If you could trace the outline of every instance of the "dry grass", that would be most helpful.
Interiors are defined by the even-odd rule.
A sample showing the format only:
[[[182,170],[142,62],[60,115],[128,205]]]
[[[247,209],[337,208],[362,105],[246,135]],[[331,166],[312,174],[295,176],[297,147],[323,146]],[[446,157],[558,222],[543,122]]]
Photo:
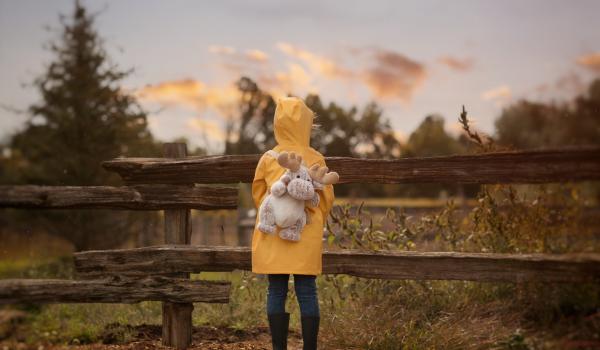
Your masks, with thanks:
[[[520,328],[519,317],[517,313],[508,309],[506,303],[495,301],[487,302],[473,294],[473,284],[461,282],[425,282],[401,281],[372,285],[367,281],[360,281],[347,282],[342,293],[349,293],[344,300],[327,305],[323,325],[327,346],[341,345],[345,348],[376,349],[394,349],[402,347],[409,349],[477,349],[499,347],[502,342],[508,339]],[[358,291],[363,288],[385,293],[367,295]]]
[[[319,276],[318,281],[322,319],[321,340],[324,349],[523,349],[600,348],[600,284],[573,285],[486,283],[455,281],[390,281],[363,279],[348,276]],[[580,210],[585,200],[577,188],[546,186],[518,189],[502,186],[488,186],[480,195],[476,205],[467,212],[458,212],[456,205],[451,202],[434,214],[411,217],[402,212],[390,211],[377,222],[371,222],[372,216],[354,208],[337,208],[330,224],[330,243],[341,248],[420,250],[433,246],[441,250],[504,252],[541,252],[598,251],[600,246],[595,232],[579,224]],[[91,343],[101,341],[106,329],[116,322],[122,325],[160,324],[160,304],[148,302],[135,305],[101,304],[84,304],[36,306],[21,306],[30,314],[23,325],[26,343],[35,344],[41,341],[51,344]],[[265,301],[267,284],[264,277],[245,272],[228,273],[203,273],[193,278],[226,279],[232,281],[231,303],[223,305],[196,304],[193,316],[195,325],[213,326],[244,330],[266,327]],[[72,275],[72,263],[70,259],[36,262],[23,258],[17,263],[7,260],[0,264],[0,277],[68,277]],[[299,333],[299,314],[293,288],[289,290],[287,309],[292,313],[291,328]],[[132,339],[125,331],[119,341],[126,342]]]

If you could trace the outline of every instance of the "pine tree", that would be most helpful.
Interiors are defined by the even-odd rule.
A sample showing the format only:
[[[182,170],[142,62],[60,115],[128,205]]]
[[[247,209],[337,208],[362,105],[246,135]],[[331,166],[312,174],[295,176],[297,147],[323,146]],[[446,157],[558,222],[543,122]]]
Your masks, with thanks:
[[[22,131],[14,135],[11,142],[11,150],[14,155],[24,160],[20,169],[22,181],[29,184],[60,185],[116,185],[122,183],[117,175],[108,172],[101,167],[101,162],[120,156],[160,156],[160,145],[155,142],[148,128],[146,115],[133,96],[124,92],[119,83],[131,72],[121,70],[109,60],[101,39],[93,27],[93,18],[77,0],[72,18],[60,17],[62,32],[59,43],[50,43],[50,49],[55,58],[48,66],[44,74],[34,81],[34,85],[40,93],[42,101],[29,107],[30,117]],[[35,216],[43,217],[48,229],[72,242],[77,250],[114,246],[126,240],[135,226],[130,221],[140,214],[112,211],[78,210],[63,212],[45,212]],[[115,232],[115,227],[121,227],[122,231]]]
[[[61,43],[51,43],[50,49],[55,54],[56,60],[50,63],[44,75],[35,80],[35,84],[42,97],[42,101],[30,107],[31,117],[27,122],[25,130],[12,138],[12,149],[20,152],[28,161],[25,179],[28,183],[41,183],[55,185],[94,185],[116,183],[117,179],[114,175],[103,170],[100,165],[102,161],[126,154],[139,155],[143,152],[158,152],[147,126],[146,115],[137,104],[134,97],[123,92],[119,84],[130,72],[120,70],[110,62],[102,46],[102,41],[93,28],[93,19],[77,1],[71,22],[61,16],[63,30]]]

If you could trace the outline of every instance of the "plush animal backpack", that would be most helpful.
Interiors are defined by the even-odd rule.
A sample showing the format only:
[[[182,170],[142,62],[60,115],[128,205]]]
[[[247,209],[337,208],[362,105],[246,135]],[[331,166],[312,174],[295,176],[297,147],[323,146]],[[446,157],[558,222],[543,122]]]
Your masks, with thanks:
[[[325,185],[334,184],[339,181],[339,175],[335,172],[329,172],[327,167],[321,167],[316,163],[309,169],[302,162],[302,157],[292,152],[284,152],[278,153],[271,150],[266,153],[276,159],[279,165],[287,169],[283,175],[271,187],[269,193],[263,200],[259,209],[259,221],[257,228],[262,232],[268,234],[275,234],[277,226],[281,228],[279,235],[282,239],[293,241],[299,241],[303,229],[307,222],[307,216],[305,210],[306,201],[316,208],[319,204],[320,198],[316,190],[322,190]]]

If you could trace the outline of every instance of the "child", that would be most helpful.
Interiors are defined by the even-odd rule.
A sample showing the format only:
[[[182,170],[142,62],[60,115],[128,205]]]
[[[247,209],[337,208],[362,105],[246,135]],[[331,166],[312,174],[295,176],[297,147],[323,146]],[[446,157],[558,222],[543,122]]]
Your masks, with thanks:
[[[285,312],[285,305],[288,288],[289,273],[294,275],[294,286],[300,308],[302,333],[304,349],[316,349],[320,316],[315,279],[322,271],[323,229],[334,199],[333,185],[323,185],[322,190],[318,190],[319,200],[317,206],[305,205],[307,222],[302,230],[298,241],[287,240],[279,237],[279,227],[274,234],[263,233],[255,227],[252,240],[252,272],[268,275],[267,313],[272,339],[273,349],[286,349],[289,320],[289,313]],[[278,154],[285,152],[293,152],[301,157],[307,167],[317,164],[325,166],[324,156],[309,146],[314,114],[299,98],[287,97],[277,101],[274,119],[274,134],[278,145],[272,149]],[[261,158],[257,166],[252,186],[252,195],[257,209],[272,186],[287,171],[278,162],[271,152],[267,152]]]

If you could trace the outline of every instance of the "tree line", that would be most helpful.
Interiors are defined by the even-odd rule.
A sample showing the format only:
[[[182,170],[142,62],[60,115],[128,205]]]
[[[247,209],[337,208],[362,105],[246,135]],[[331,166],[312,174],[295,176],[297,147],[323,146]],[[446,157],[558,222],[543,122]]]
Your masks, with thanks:
[[[103,47],[104,43],[94,28],[94,18],[77,1],[72,15],[60,18],[61,34],[57,41],[49,44],[54,59],[33,83],[42,99],[28,108],[28,118],[22,129],[11,135],[0,147],[0,184],[76,185],[121,185],[119,177],[100,168],[101,161],[119,157],[161,157],[161,144],[149,130],[146,111],[139,105],[134,96],[123,91],[120,84],[132,71],[120,68],[111,61]],[[380,106],[373,102],[361,108],[343,106],[335,102],[325,102],[316,94],[304,96],[307,105],[316,113],[319,126],[312,135],[311,145],[325,155],[376,158],[418,157],[469,153],[478,151],[467,135],[452,136],[445,130],[443,116],[428,115],[403,143],[396,136],[389,120]],[[505,108],[495,123],[496,131],[494,138],[498,144],[518,149],[600,144],[600,78],[590,85],[588,91],[565,103],[544,103],[521,100]],[[45,211],[37,216],[47,228],[75,243],[77,250],[116,245],[129,238],[128,234],[106,235],[106,228],[111,227],[114,232],[140,232],[139,224],[154,225],[157,221],[139,220],[145,213],[72,210],[68,211]],[[272,121],[275,105],[273,97],[249,77],[241,77],[236,83],[241,95],[237,116],[226,124],[225,154],[246,154],[261,153],[275,146]],[[339,186],[336,195],[376,196],[380,195],[407,196],[437,196],[441,192],[474,194],[478,188],[429,184],[420,186]],[[189,151],[192,156],[205,154],[206,150],[198,148]],[[26,222],[32,212],[22,214]]]

